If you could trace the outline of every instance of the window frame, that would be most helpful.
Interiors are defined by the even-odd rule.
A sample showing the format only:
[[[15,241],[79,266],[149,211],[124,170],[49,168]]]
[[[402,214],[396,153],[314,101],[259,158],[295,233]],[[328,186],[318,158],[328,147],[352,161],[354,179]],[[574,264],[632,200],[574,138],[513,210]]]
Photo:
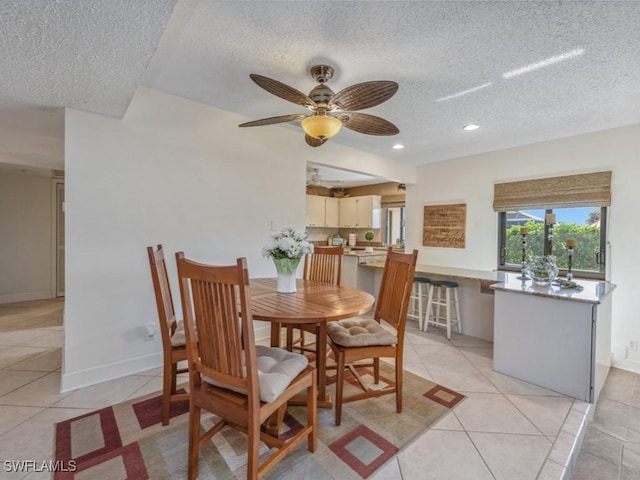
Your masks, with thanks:
[[[600,208],[600,242],[597,262],[599,266],[599,271],[589,271],[572,269],[575,278],[580,278],[604,280],[606,274],[607,216],[607,211],[608,207],[595,205],[594,208]],[[500,211],[498,221],[498,270],[518,272],[521,271],[522,264],[505,264],[506,256],[506,249],[507,211]],[[552,255],[552,249],[549,240],[549,225],[545,224],[543,244],[544,244],[544,255]],[[567,272],[566,268],[559,269],[559,276],[565,276]],[[547,208],[544,215],[553,213],[553,208]],[[559,208],[568,208],[566,207],[556,207]]]

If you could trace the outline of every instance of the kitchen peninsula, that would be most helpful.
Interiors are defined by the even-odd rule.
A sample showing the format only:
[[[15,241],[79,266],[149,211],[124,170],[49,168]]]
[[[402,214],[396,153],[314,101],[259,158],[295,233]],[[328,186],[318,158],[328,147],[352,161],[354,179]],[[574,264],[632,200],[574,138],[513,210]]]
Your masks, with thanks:
[[[555,391],[592,403],[596,402],[610,368],[611,350],[611,301],[614,284],[578,279],[581,289],[571,289],[553,285],[534,285],[531,280],[522,281],[510,276],[506,281],[490,286],[495,292],[494,353],[494,370]]]
[[[368,252],[362,249],[354,249],[346,247],[343,258],[342,281],[342,285],[366,291],[372,295],[377,296],[377,291],[375,288],[373,276],[370,271],[364,270],[359,266],[371,263],[380,263],[384,264],[387,249],[383,247],[374,247],[372,252]]]
[[[459,284],[462,327],[463,334],[493,342],[493,370],[590,403],[595,403],[609,371],[611,354],[611,297],[615,286],[610,283],[579,279],[575,281],[582,289],[566,289],[559,286],[537,286],[531,280],[519,281],[517,272],[510,273],[424,265],[418,264],[415,273],[431,278],[455,280]],[[379,286],[384,264],[379,262],[360,265],[360,270],[369,270],[373,275],[374,292]]]

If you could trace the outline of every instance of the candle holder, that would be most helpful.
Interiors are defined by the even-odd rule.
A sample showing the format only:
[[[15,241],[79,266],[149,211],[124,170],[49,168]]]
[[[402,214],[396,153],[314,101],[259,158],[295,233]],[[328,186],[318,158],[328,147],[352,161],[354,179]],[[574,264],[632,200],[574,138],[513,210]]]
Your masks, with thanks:
[[[556,223],[556,215],[552,213],[547,213],[545,217],[545,223],[547,227],[548,249],[548,255],[552,255],[553,241],[553,233],[554,227]]]
[[[526,274],[526,250],[527,240],[526,242],[527,232],[521,230],[521,235],[522,239],[521,242],[522,248],[521,271],[521,275],[515,278],[522,280],[527,280],[531,278]]]
[[[573,248],[575,247],[569,246],[568,247],[568,268],[566,276],[567,281],[571,281],[573,277],[572,268]]]

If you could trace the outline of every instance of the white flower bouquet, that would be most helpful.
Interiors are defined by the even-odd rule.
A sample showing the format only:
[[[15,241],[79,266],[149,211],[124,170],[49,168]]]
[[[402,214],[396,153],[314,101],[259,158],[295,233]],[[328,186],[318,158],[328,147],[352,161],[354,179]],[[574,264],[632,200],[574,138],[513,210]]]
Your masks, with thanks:
[[[262,255],[267,258],[280,259],[288,258],[291,259],[300,259],[303,255],[313,253],[313,244],[307,241],[307,234],[296,231],[293,227],[288,227],[278,233],[273,235],[270,241],[262,248]]]
[[[282,293],[292,293],[296,291],[296,280],[295,276],[298,265],[303,255],[313,253],[313,245],[306,240],[308,234],[296,231],[293,227],[287,227],[279,233],[273,235],[270,241],[263,247],[262,251],[263,257],[272,258],[278,273],[276,291]]]

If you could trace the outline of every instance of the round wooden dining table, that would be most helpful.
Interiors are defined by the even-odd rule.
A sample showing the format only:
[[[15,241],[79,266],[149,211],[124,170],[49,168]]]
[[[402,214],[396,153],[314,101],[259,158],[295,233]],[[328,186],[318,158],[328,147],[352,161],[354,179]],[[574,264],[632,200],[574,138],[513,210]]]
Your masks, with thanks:
[[[296,293],[280,293],[276,292],[277,278],[251,278],[250,283],[251,310],[254,320],[271,322],[271,346],[280,347],[281,339],[281,326],[287,324],[317,324],[319,333],[316,337],[316,352],[326,352],[327,344],[326,326],[328,322],[361,315],[371,310],[375,301],[374,297],[369,293],[352,288],[317,282],[309,280],[297,279]],[[332,402],[326,391],[326,355],[316,354],[316,366],[318,378],[318,407],[331,408]]]

